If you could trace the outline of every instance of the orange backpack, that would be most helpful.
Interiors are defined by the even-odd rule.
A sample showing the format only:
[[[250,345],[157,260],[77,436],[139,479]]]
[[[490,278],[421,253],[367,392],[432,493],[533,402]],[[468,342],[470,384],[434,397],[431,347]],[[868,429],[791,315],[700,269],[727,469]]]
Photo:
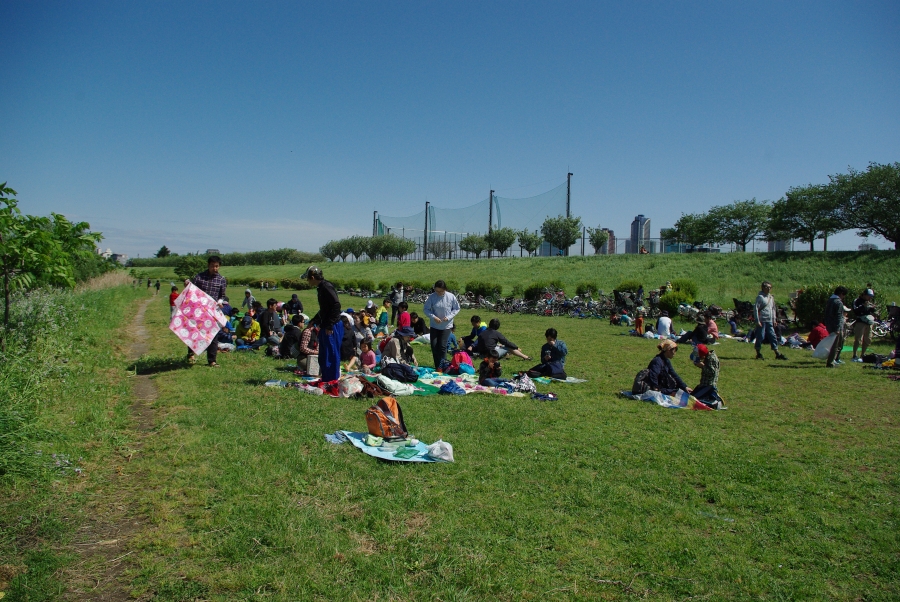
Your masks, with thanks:
[[[388,440],[405,439],[408,434],[403,418],[402,411],[396,399],[392,397],[384,397],[366,411],[365,415],[369,433],[375,436]]]

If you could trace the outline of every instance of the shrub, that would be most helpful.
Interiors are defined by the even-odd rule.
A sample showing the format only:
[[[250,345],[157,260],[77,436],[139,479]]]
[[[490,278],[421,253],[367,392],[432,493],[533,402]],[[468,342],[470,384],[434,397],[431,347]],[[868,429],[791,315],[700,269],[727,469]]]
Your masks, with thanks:
[[[353,290],[358,288],[356,280],[350,279],[342,282],[340,288],[335,281],[335,287],[344,290]]]
[[[497,297],[502,294],[502,286],[493,283],[482,281],[471,281],[465,284],[465,291],[471,293],[474,295],[480,295],[486,298]]]
[[[377,290],[379,290],[384,294],[386,294],[391,290],[392,284],[386,281],[382,281],[378,283]]]
[[[517,284],[513,286],[512,291],[512,296],[516,298],[522,298],[524,293],[524,289],[522,285],[521,284]]]
[[[620,282],[615,290],[622,291],[628,291],[635,292],[643,286],[640,280],[627,280],[627,279]]]
[[[374,281],[367,279],[360,279],[357,283],[357,288],[368,291],[375,291],[375,285]]]
[[[447,290],[456,293],[460,291],[460,286],[458,281],[454,280],[446,280],[445,282]]]
[[[598,291],[599,287],[593,283],[587,282],[582,282],[577,285],[576,290],[576,295],[583,296],[588,294],[592,294]]]
[[[674,290],[667,293],[660,298],[659,305],[660,309],[668,312],[670,317],[674,317],[678,315],[678,308],[681,303],[692,303],[694,298],[691,298],[683,291]]]
[[[684,293],[688,298],[690,303],[696,300],[699,292],[699,288],[696,282],[690,279],[676,279],[672,281],[673,291]]]
[[[836,289],[842,283],[826,284],[820,283],[804,287],[797,296],[795,313],[797,321],[805,327],[811,326],[812,321],[821,321],[824,316],[824,311],[828,300]],[[858,294],[867,287],[860,285],[850,285],[844,284],[850,291],[845,298],[844,304],[849,307]]]
[[[558,280],[552,280],[552,281],[540,283],[534,283],[525,288],[523,292],[523,297],[527,300],[536,300],[541,298],[547,289],[554,290],[563,290],[564,288],[562,282]]]

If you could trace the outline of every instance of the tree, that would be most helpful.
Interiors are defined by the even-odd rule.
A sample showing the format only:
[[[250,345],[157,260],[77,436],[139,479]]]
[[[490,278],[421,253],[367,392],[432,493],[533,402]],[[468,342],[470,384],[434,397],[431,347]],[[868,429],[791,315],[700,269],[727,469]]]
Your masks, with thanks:
[[[494,229],[484,238],[490,249],[496,250],[502,256],[512,245],[516,240],[517,235],[516,231],[509,227]]]
[[[387,256],[395,257],[399,260],[401,260],[407,255],[414,253],[416,250],[417,246],[414,240],[398,237],[392,234],[391,234],[386,237],[391,241],[388,246],[389,250]]]
[[[163,258],[168,257],[171,253],[170,249],[165,245],[164,245],[156,252],[155,257],[159,258]]]
[[[285,265],[291,261],[291,260],[297,252],[295,249],[287,248],[280,248],[268,252],[270,261],[278,265]]]
[[[446,258],[452,249],[452,243],[445,240],[428,241],[427,252],[435,258]]]
[[[342,261],[346,263],[346,258],[351,254],[350,247],[349,239],[346,238],[335,241],[335,247],[337,256],[341,257]]]
[[[599,254],[601,249],[609,242],[609,232],[598,227],[596,228],[588,228],[587,230],[589,242],[593,248],[595,254]]]
[[[517,233],[517,239],[519,246],[531,255],[539,248],[543,241],[543,239],[539,234],[530,232],[528,229],[523,229]]]
[[[334,261],[338,255],[337,248],[335,241],[329,241],[320,247],[319,252],[330,261]]]
[[[748,243],[764,234],[768,226],[768,221],[771,205],[766,201],[759,202],[754,198],[750,200],[739,201],[723,206],[715,206],[709,210],[707,216],[714,224],[713,236],[714,242],[735,244],[745,252]]]
[[[702,214],[683,214],[676,222],[673,229],[667,230],[667,234],[674,237],[669,239],[695,247],[710,243],[716,241],[715,225],[706,212]]]
[[[476,259],[479,258],[482,253],[488,249],[488,243],[484,235],[470,234],[460,240],[458,245],[461,250],[475,255]]]
[[[363,255],[366,255],[369,247],[369,237],[357,236],[352,236],[346,239],[345,239],[348,251],[354,256],[356,261],[361,261]]]
[[[567,217],[560,215],[558,217],[552,218],[546,218],[541,227],[541,232],[545,240],[568,255],[568,248],[575,243],[581,236],[581,230],[582,226],[580,217]]]
[[[814,250],[814,242],[818,239],[824,239],[824,248],[827,252],[827,236],[848,228],[842,215],[841,204],[834,186],[811,184],[807,186],[790,188],[784,197],[775,202],[771,208],[769,224],[765,236],[767,240],[783,240],[791,238],[810,244],[810,251]]]
[[[882,165],[872,162],[865,172],[859,172],[851,168],[848,173],[829,176],[839,201],[844,208],[851,226],[858,229],[858,235],[867,237],[873,232],[894,243],[896,249],[900,249],[900,219],[896,216],[900,205],[900,163],[886,164]]]
[[[175,274],[181,279],[189,279],[201,272],[207,267],[207,262],[205,258],[197,255],[186,255],[180,259],[174,270]]]

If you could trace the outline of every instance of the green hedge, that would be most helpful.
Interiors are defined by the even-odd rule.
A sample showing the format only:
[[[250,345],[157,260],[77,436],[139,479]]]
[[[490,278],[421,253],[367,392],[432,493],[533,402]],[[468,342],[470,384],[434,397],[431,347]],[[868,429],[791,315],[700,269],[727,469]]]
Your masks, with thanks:
[[[597,284],[589,282],[581,282],[576,287],[576,295],[581,296],[590,294],[592,295],[597,292],[600,288]]]
[[[640,280],[630,279],[625,280],[621,281],[615,290],[622,291],[627,291],[636,292],[642,287],[642,283]]]
[[[471,281],[465,284],[465,291],[477,296],[480,295],[486,298],[499,297],[502,293],[502,287],[494,283],[482,281]]]
[[[561,281],[557,280],[552,280],[548,282],[533,283],[524,289],[523,294],[524,299],[529,300],[537,300],[542,298],[546,289],[559,290],[564,290],[564,287]]]
[[[687,297],[691,303],[696,300],[699,293],[699,287],[697,283],[690,279],[682,278],[684,279],[678,279],[672,280],[673,291],[680,292],[687,296]]]
[[[670,317],[674,317],[678,315],[678,308],[681,303],[692,303],[694,299],[688,296],[684,291],[673,290],[660,297],[659,306],[660,309],[668,312]]]

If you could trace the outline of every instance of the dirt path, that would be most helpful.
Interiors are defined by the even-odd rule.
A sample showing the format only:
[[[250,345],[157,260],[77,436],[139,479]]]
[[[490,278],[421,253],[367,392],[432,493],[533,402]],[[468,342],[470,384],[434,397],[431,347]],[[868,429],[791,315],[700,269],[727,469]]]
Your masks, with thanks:
[[[130,584],[122,577],[128,558],[133,551],[130,544],[145,524],[147,518],[142,516],[136,493],[139,489],[141,477],[130,462],[134,455],[140,453],[144,440],[153,435],[154,419],[153,403],[158,397],[157,387],[149,375],[132,376],[132,397],[131,414],[136,432],[129,451],[115,459],[117,465],[106,483],[99,483],[93,498],[85,507],[85,522],[76,534],[74,548],[82,557],[69,570],[67,599],[112,602],[132,600]],[[148,333],[144,323],[145,311],[155,299],[151,298],[141,303],[127,331],[131,344],[127,357],[129,362],[136,360],[149,351]]]

